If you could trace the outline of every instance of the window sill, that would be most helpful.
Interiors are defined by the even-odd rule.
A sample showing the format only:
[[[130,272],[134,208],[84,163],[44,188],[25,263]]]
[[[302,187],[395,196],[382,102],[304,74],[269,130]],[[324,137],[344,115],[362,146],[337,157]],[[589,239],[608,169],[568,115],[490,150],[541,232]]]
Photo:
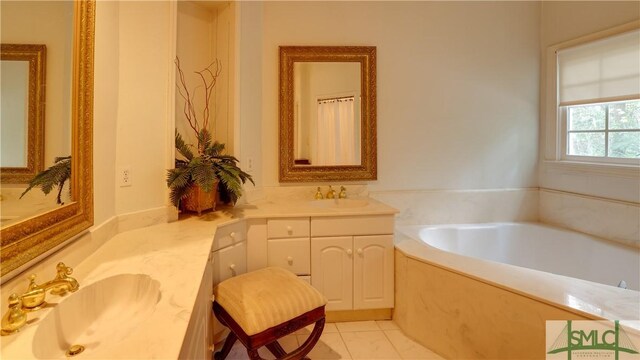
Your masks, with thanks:
[[[566,161],[568,160],[559,161],[547,160],[542,162],[542,167],[543,171],[558,173],[577,173],[591,175],[603,175],[630,178],[640,178],[640,168],[636,165],[615,164],[597,163],[574,161]]]

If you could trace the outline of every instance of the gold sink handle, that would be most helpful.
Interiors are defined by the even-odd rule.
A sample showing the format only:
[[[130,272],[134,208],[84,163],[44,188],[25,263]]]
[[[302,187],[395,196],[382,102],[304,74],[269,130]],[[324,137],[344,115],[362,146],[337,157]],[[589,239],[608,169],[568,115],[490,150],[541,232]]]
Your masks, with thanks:
[[[56,277],[45,285],[51,284],[50,287],[51,288],[50,293],[56,295],[64,295],[68,292],[75,292],[79,287],[78,281],[74,278],[67,276],[73,274],[73,268],[66,266],[63,262],[59,262],[56,267],[57,271]],[[46,289],[48,286],[45,286]]]
[[[22,301],[18,295],[14,293],[15,294],[10,295],[8,305],[9,309],[2,319],[1,326],[1,335],[7,335],[13,333],[17,331],[24,326],[27,322],[27,316],[26,312],[22,310]]]
[[[46,293],[44,289],[35,283],[36,276],[37,275],[33,274],[28,277],[29,280],[29,284],[25,293],[20,296],[22,307],[25,310],[31,311],[39,309],[43,305],[45,301]]]

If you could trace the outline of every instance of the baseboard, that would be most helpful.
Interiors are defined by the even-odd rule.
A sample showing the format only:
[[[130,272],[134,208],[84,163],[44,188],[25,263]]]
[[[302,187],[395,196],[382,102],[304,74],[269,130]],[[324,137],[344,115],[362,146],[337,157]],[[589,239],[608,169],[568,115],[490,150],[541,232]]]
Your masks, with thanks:
[[[377,320],[392,320],[392,311],[391,307],[386,309],[376,309],[358,310],[336,311],[326,311],[326,322],[349,322],[354,321]]]

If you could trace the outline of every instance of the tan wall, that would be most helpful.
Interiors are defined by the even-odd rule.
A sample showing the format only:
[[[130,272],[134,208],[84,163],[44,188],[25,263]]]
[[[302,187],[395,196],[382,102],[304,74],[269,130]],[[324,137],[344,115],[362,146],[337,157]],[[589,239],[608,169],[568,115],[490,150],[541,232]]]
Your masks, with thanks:
[[[395,308],[393,317],[405,334],[444,357],[454,359],[545,359],[545,320],[560,320],[569,319],[586,320],[586,318],[563,309],[546,304],[516,293],[407,257],[396,249],[395,256]]]
[[[377,45],[378,181],[370,184],[371,190],[519,188],[537,186],[539,47],[539,2],[240,2],[243,31],[239,36],[248,48],[260,48],[255,57],[246,59],[247,66],[259,76],[247,79],[246,86],[261,86],[261,95],[244,99],[240,111],[249,110],[257,116],[247,119],[247,127],[262,132],[259,142],[244,142],[243,151],[252,156],[259,156],[262,170],[258,175],[266,186],[278,186],[278,45]],[[251,25],[245,27],[244,14]]]

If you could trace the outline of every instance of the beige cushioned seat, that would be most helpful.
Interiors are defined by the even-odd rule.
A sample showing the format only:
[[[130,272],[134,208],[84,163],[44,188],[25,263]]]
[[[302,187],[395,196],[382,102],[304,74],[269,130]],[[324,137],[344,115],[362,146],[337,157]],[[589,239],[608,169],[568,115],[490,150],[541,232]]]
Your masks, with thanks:
[[[240,325],[247,335],[254,335],[270,328],[281,324],[307,312],[327,304],[326,299],[317,290],[307,283],[299,279],[292,273],[282,268],[270,267],[234,277],[224,281],[214,288],[215,301]]]

